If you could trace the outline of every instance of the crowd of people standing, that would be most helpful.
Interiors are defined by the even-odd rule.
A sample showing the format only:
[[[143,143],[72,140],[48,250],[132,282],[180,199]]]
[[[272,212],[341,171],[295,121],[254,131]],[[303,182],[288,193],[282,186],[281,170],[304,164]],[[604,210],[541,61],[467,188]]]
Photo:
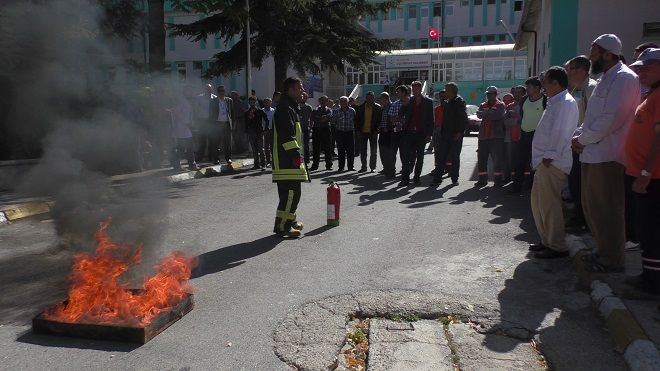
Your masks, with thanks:
[[[529,247],[537,258],[560,258],[568,255],[564,234],[591,231],[597,246],[596,253],[584,257],[586,265],[595,272],[622,272],[624,265],[624,248],[627,240],[637,242],[642,249],[644,274],[629,282],[637,289],[660,294],[660,159],[660,50],[653,44],[639,45],[629,67],[624,62],[621,42],[617,36],[605,33],[593,41],[589,56],[576,56],[561,66],[554,66],[504,93],[494,86],[488,87],[476,115],[480,120],[477,156],[478,178],[474,187],[483,188],[492,178],[495,189],[511,183],[509,192],[518,195],[531,188],[530,205],[540,240]],[[394,94],[367,92],[361,105],[346,95],[335,100],[321,96],[316,107],[311,106],[304,91],[294,104],[300,121],[303,161],[308,172],[319,171],[322,153],[326,171],[332,170],[336,161],[337,172],[354,171],[357,157],[360,165],[358,172],[375,172],[380,158],[381,174],[387,179],[396,179],[399,162],[399,186],[420,185],[426,145],[434,151],[434,168],[430,174],[432,185],[442,184],[444,173],[458,186],[462,143],[468,121],[465,102],[455,83],[447,83],[438,95],[437,104],[422,92],[422,81],[396,87]],[[236,121],[242,121],[254,158],[254,168],[263,170],[270,165],[273,151],[273,119],[281,94],[275,92],[272,98],[258,99],[254,94],[248,97],[248,107],[242,107],[239,99],[226,98],[224,87],[219,85],[216,96],[209,85],[196,99],[194,107],[180,100],[173,110],[174,128],[189,126],[190,130],[175,130],[180,150],[194,169],[206,151],[211,162],[219,163],[221,149],[227,163],[231,163],[231,134]],[[575,205],[569,219],[564,221],[563,202],[567,193]]]

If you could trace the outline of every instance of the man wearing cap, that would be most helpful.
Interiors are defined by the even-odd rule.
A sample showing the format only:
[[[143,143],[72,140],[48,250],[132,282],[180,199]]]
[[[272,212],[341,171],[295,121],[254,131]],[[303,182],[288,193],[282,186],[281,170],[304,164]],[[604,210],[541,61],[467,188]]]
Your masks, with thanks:
[[[582,165],[582,202],[586,220],[597,244],[597,254],[584,257],[593,272],[615,272],[622,271],[624,267],[625,226],[624,213],[624,173],[625,159],[623,147],[628,130],[634,119],[636,108],[640,101],[640,87],[637,75],[621,62],[622,46],[618,36],[611,34],[605,34],[598,37],[592,44],[590,55],[593,74],[603,73],[592,93],[586,110],[583,124],[577,129],[572,141],[572,148],[579,154]]]
[[[493,157],[494,168],[493,171],[495,187],[502,187],[502,162],[504,159],[504,139],[505,131],[504,118],[506,110],[504,103],[497,98],[498,89],[494,86],[489,86],[485,92],[487,100],[480,105],[476,116],[482,120],[478,136],[478,169],[479,179],[474,186],[479,187],[483,187],[487,185],[488,181],[488,161],[489,155]]]
[[[660,161],[660,48],[650,48],[641,53],[637,61],[631,64],[638,70],[640,83],[650,89],[644,96],[642,102],[637,108],[634,121],[630,127],[625,144],[625,152],[627,165],[626,174],[634,178],[632,189],[635,199],[639,238],[642,251],[642,263],[643,271],[642,275],[626,282],[645,292],[655,294],[660,294],[660,228]]]

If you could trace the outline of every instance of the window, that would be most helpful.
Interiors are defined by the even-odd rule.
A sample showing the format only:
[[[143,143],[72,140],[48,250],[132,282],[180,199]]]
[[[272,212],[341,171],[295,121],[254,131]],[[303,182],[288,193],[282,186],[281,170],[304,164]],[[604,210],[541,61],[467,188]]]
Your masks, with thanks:
[[[443,78],[444,72],[442,69],[443,64],[434,63],[433,65],[432,63],[432,81],[435,82],[439,82],[443,81]]]
[[[486,35],[486,42],[491,42],[495,41],[495,35]]]
[[[499,36],[499,40],[502,41],[506,41],[507,39],[507,35],[505,34],[500,34]]]
[[[347,67],[346,70],[347,85],[349,85],[364,84],[365,80],[365,74],[360,70],[356,69],[352,67]]]
[[[408,18],[416,18],[417,16],[417,11],[416,13],[417,7],[415,4],[409,4],[408,7]]]
[[[408,49],[415,49],[416,47],[416,43],[417,43],[415,39],[409,39],[411,40],[407,40],[406,43],[405,48]]]
[[[482,5],[482,0],[474,0],[474,4],[475,6],[479,6]]]
[[[196,70],[202,70],[202,61],[193,61],[193,69]]]
[[[447,16],[451,16],[453,15],[454,5],[454,1],[449,0],[445,0],[445,15]]]
[[[427,48],[429,47],[428,38],[422,38],[424,39],[420,39],[420,48]]]
[[[444,44],[445,47],[453,47],[454,45],[454,44],[453,40],[449,41],[445,41]]]
[[[461,0],[461,7],[465,7],[469,6],[469,0]]]
[[[433,6],[433,17],[441,17],[442,15],[442,3],[436,2]]]
[[[468,44],[468,37],[466,36],[462,36],[460,39],[460,43],[465,45]]]
[[[509,59],[507,60],[492,60],[484,62],[484,78],[487,80],[511,80],[513,77],[513,61]],[[517,64],[516,69],[520,71],[520,67]]]
[[[660,22],[651,22],[647,23],[643,23],[643,37],[655,37],[660,36]]]
[[[482,41],[482,39],[481,35],[476,35],[474,36],[473,37],[473,42],[477,43]]]
[[[454,63],[455,75],[455,79],[459,81],[478,81],[482,80],[482,61],[465,61]]]
[[[493,5],[497,2],[494,0],[487,0],[487,4],[489,5]]]
[[[506,4],[507,0],[500,0],[501,4]]]
[[[523,1],[521,0],[516,0],[514,4],[514,11],[522,11],[523,7]]]
[[[403,9],[399,7],[398,9],[397,7],[397,13],[396,18],[400,19],[403,18]]]
[[[517,80],[518,79],[524,79],[528,77],[526,59],[522,59],[516,58],[516,68],[515,66],[516,72],[515,72]]]
[[[184,62],[178,62],[177,64],[176,62],[177,70],[177,74],[180,81],[185,81],[186,79],[186,63]]]
[[[381,82],[384,78],[386,73],[385,73],[383,65],[371,65],[367,67],[367,74],[366,83],[369,84],[380,84]]]
[[[423,17],[424,18],[429,16],[429,7],[425,6],[422,6],[421,9],[421,17]]]

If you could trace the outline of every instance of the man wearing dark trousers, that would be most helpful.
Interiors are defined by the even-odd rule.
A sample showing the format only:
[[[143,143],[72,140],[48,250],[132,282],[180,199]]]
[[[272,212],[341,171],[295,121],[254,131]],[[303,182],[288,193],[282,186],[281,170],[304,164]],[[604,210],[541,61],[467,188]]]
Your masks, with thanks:
[[[660,48],[649,48],[640,54],[638,60],[630,65],[637,70],[641,84],[649,90],[644,94],[642,103],[637,107],[635,119],[628,132],[625,145],[626,161],[627,165],[626,174],[634,178],[631,189],[636,201],[636,219],[639,229],[639,238],[642,251],[642,275],[626,280],[638,293],[645,294],[660,295],[660,222]],[[641,297],[633,293],[625,293],[628,298]]]
[[[303,224],[297,221],[296,211],[301,195],[301,183],[311,181],[304,160],[304,149],[302,143],[302,129],[300,123],[298,103],[304,91],[301,80],[290,76],[283,83],[284,90],[274,114],[272,161],[272,172],[273,182],[277,183],[279,200],[273,232],[280,234],[285,237],[300,237]]]
[[[542,84],[538,77],[532,77],[525,82],[527,91],[527,96],[522,99],[520,106],[521,138],[516,144],[515,149],[515,172],[512,187],[512,193],[517,194],[522,192],[526,173],[529,171],[531,182],[534,178],[531,175],[531,162],[532,144],[534,133],[544,111],[547,103],[547,97],[541,93]]]
[[[253,152],[254,160],[253,170],[259,169],[264,170],[266,169],[266,161],[263,143],[263,127],[262,122],[267,119],[264,111],[256,107],[257,101],[256,95],[248,97],[249,107],[244,116],[245,118],[245,132],[247,135]]]
[[[335,111],[332,117],[332,123],[335,129],[338,153],[338,171],[340,172],[344,171],[344,165],[347,164],[349,171],[354,171],[354,143],[355,121],[355,110],[351,107],[349,105],[348,97],[342,96],[339,101],[340,103],[340,108]]]
[[[489,86],[485,92],[487,100],[480,105],[476,116],[482,119],[480,126],[478,138],[478,170],[479,180],[475,183],[475,187],[481,188],[488,184],[488,163],[489,155],[493,160],[493,165],[494,187],[502,187],[502,165],[504,158],[504,139],[505,133],[504,116],[506,112],[506,107],[502,101],[497,98],[498,91],[496,86]]]
[[[436,168],[433,180],[433,184],[440,184],[442,181],[442,177],[448,158],[452,165],[450,177],[453,185],[458,185],[458,180],[460,164],[460,156],[463,140],[463,135],[467,122],[466,104],[462,97],[458,94],[458,86],[454,83],[449,83],[445,85],[447,101],[444,105],[442,125],[440,129],[440,135],[434,140],[436,159]]]
[[[385,92],[382,92],[379,97],[379,102],[382,108],[382,113],[378,128],[378,144],[380,155],[381,164],[383,169],[380,173],[387,175],[389,150],[391,138],[391,130],[388,129],[387,124],[387,113],[391,104],[389,93]]]
[[[403,115],[405,119],[405,123],[403,133],[403,149],[404,157],[402,173],[400,185],[405,186],[409,185],[410,175],[413,170],[412,165],[414,161],[414,176],[413,180],[415,184],[420,184],[420,178],[423,165],[425,146],[430,140],[434,130],[433,102],[431,98],[422,95],[422,83],[419,81],[415,81],[411,84],[413,97],[412,95],[410,102],[405,107]]]
[[[321,96],[319,99],[319,105],[312,113],[310,123],[312,130],[313,151],[312,162],[312,167],[308,170],[312,171],[317,170],[319,165],[321,152],[324,152],[326,170],[332,170],[332,135],[330,123],[332,115],[332,110],[327,105],[328,96]]]
[[[226,96],[225,87],[221,85],[217,87],[218,96],[210,100],[210,119],[212,122],[209,137],[209,154],[210,160],[216,164],[219,164],[219,152],[221,142],[226,162],[231,165],[232,121],[234,116],[232,99]]]
[[[356,112],[356,117],[355,121],[359,139],[361,163],[361,168],[359,172],[367,172],[367,147],[369,147],[369,169],[373,172],[375,171],[377,159],[377,139],[378,135],[377,131],[382,115],[382,109],[381,105],[375,102],[374,92],[369,91],[366,96],[365,102],[357,107]]]

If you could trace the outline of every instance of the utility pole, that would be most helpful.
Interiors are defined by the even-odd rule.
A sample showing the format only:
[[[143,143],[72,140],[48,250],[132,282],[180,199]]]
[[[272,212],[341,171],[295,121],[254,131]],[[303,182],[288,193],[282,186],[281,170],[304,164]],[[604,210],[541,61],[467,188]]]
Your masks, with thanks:
[[[516,52],[515,47],[512,51],[513,55],[513,69],[512,76],[513,84],[515,87],[516,83]],[[503,27],[514,44],[515,44],[515,39],[509,29],[506,25],[504,21],[500,18],[499,22]]]

